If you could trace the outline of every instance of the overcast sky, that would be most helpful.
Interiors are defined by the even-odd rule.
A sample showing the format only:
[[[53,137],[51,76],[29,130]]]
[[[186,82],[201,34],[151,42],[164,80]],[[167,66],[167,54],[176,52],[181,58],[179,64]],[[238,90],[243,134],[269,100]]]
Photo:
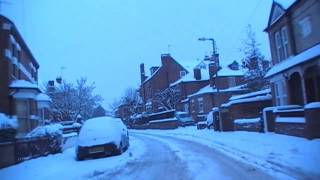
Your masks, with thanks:
[[[267,34],[262,31],[266,27],[272,0],[136,0],[11,0],[1,6],[1,12],[13,20],[36,58],[40,65],[39,76],[39,83],[55,78],[61,74],[61,67],[66,67],[62,72],[63,78],[69,82],[81,77],[87,77],[90,82],[96,82],[96,92],[102,95],[105,100],[104,105],[106,106],[116,98],[121,96],[126,87],[138,87],[140,83],[139,64],[143,61],[147,67],[160,64],[160,54],[168,52],[168,45],[170,45],[170,54],[182,64],[194,64],[205,55],[210,53],[212,47],[209,42],[201,42],[196,39],[200,37],[214,37],[217,43],[221,63],[226,64],[242,58],[242,54],[239,50],[245,37],[246,24],[251,24],[261,45],[261,49],[266,57],[270,57]]]

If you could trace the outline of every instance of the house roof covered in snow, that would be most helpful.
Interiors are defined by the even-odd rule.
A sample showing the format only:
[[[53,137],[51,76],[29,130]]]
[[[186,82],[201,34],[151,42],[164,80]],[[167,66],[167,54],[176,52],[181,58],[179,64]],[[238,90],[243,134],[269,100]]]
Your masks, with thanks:
[[[299,54],[281,62],[280,63],[275,65],[269,70],[265,76],[267,78],[279,73],[283,71],[298,65],[312,60],[315,58],[320,56],[320,44],[317,45]]]
[[[218,91],[217,89],[212,87],[209,85],[206,86],[202,88],[198,91],[195,93],[188,96],[189,97],[191,97],[203,94],[210,93],[217,93]],[[222,92],[236,92],[248,90],[246,87],[247,85],[245,84],[243,85],[241,85],[232,87],[225,89],[219,89],[220,94]]]
[[[46,101],[51,102],[51,99],[47,94],[43,93],[39,93],[41,94],[37,95],[36,100],[39,101]]]
[[[201,71],[201,80],[196,80],[194,76],[194,73],[191,71],[187,74],[170,85],[170,86],[174,86],[180,83],[185,82],[202,81],[209,80],[209,72],[208,68],[210,61],[206,60],[202,60],[201,62],[194,66],[194,68],[199,68]],[[242,69],[234,70],[229,67],[229,65],[225,65],[227,66],[222,66],[220,70],[218,71],[218,75],[219,77],[224,76],[243,76],[244,74],[243,70]]]
[[[12,81],[12,82],[9,87],[12,88],[17,89],[21,88],[22,89],[39,89],[38,85],[25,80],[16,80]]]
[[[248,98],[256,96],[269,94],[271,93],[271,89],[264,89],[266,90],[257,91],[245,94],[233,96],[229,99],[231,100],[234,100]]]

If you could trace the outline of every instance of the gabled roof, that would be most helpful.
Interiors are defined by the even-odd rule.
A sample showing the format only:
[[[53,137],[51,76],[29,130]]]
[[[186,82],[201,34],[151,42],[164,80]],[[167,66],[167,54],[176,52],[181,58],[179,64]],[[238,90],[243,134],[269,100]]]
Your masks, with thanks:
[[[267,28],[265,28],[265,31],[282,17],[283,17],[284,14],[286,14],[286,12],[294,3],[298,1],[299,0],[274,0],[272,4],[271,11],[269,17]]]
[[[164,67],[161,65],[158,69],[145,80],[142,84],[142,85],[144,84],[155,77]],[[179,66],[185,71],[188,73],[188,70],[177,61],[172,57],[171,56],[170,54],[165,54],[161,55],[161,59],[163,56],[169,56],[171,60]]]

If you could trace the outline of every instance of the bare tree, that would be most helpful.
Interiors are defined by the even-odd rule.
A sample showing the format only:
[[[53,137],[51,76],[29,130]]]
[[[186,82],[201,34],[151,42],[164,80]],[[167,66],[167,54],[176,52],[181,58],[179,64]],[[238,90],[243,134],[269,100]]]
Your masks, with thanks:
[[[82,78],[78,80],[76,86],[71,83],[64,81],[60,84],[57,85],[53,88],[46,85],[46,90],[47,94],[51,97],[52,101],[51,105],[55,112],[59,114],[61,120],[75,120],[78,115],[82,115],[80,116],[84,119],[92,118],[94,110],[100,103],[103,100],[101,96],[93,93],[95,88],[94,84],[88,85],[86,78]]]
[[[179,89],[175,87],[170,87],[162,91],[155,93],[155,98],[154,96],[153,101],[159,104],[161,108],[166,109],[164,110],[168,110],[175,109],[176,108],[176,104],[178,103],[180,99],[180,95],[181,93]]]
[[[265,75],[269,67],[270,62],[267,60],[265,58],[262,54],[260,50],[260,44],[256,41],[255,32],[253,32],[251,25],[247,25],[247,38],[244,42],[244,47],[240,50],[242,50],[244,54],[244,58],[242,60],[242,65],[245,70],[246,68],[246,72],[245,77],[248,83],[248,88],[249,88],[254,91],[259,90],[263,88],[267,85],[267,81],[264,78]]]

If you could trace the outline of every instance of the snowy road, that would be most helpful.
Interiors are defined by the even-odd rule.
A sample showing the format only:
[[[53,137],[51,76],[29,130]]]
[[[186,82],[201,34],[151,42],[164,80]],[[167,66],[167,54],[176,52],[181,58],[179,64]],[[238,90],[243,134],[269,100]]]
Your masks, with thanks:
[[[63,153],[32,159],[10,167],[0,169],[0,179],[4,180],[45,179],[87,179],[150,180],[201,179],[199,180],[216,179],[319,179],[317,164],[319,157],[317,153],[320,148],[320,141],[309,141],[304,139],[280,135],[244,132],[222,133],[217,133],[207,130],[198,131],[194,127],[171,130],[130,130],[130,146],[128,150],[120,156],[85,160],[80,162],[75,160],[75,154],[74,147],[75,139],[71,139],[65,145],[65,149]]]
[[[143,157],[136,161],[129,163],[125,167],[109,173],[102,174],[96,177],[98,179],[137,179],[141,180],[148,179],[158,180],[193,179],[270,179],[271,177],[255,168],[236,161],[207,146],[194,142],[166,136],[145,134],[141,133],[134,133],[133,136],[141,140],[145,143],[147,150]]]

